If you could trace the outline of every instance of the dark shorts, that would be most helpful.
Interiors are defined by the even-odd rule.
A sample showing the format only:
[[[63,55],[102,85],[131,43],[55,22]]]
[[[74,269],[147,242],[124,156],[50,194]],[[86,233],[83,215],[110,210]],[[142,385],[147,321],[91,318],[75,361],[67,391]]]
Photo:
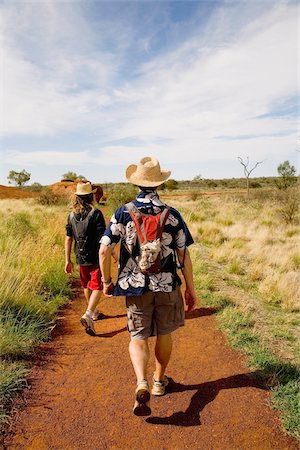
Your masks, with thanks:
[[[102,282],[101,279],[101,273],[100,269],[98,265],[90,265],[88,266],[79,266],[81,284],[83,288],[87,288],[91,290],[102,290],[103,288]]]
[[[184,303],[179,285],[175,290],[169,293],[148,291],[141,296],[136,296],[126,297],[126,301],[128,321],[127,327],[132,339],[146,339],[151,336],[158,335],[165,335],[170,333],[180,327],[184,325]]]

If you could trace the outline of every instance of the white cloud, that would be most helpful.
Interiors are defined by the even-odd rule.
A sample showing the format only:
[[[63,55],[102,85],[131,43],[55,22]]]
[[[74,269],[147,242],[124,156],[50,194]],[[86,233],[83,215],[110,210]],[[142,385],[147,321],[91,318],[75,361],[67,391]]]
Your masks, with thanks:
[[[81,166],[87,164],[95,163],[96,161],[88,151],[79,151],[81,152],[73,151],[68,152],[66,151],[39,151],[33,152],[29,151],[25,152],[11,150],[6,152],[3,158],[3,164],[11,164],[19,166],[59,166],[64,165]]]
[[[117,17],[103,22],[97,31],[82,13],[83,4],[63,2],[46,2],[47,6],[34,12],[33,3],[19,13],[16,6],[5,5],[4,76],[4,106],[5,112],[4,135],[50,136],[65,132],[85,131],[95,133],[102,165],[112,164],[112,159],[124,165],[147,154],[154,154],[167,164],[176,154],[176,162],[234,158],[238,155],[259,159],[272,155],[279,155],[294,148],[296,140],[296,120],[289,117],[258,117],[269,112],[274,102],[296,95],[297,85],[297,5],[281,2],[260,7],[260,2],[225,4],[212,14],[205,27],[197,32],[193,30],[190,37],[174,50],[150,58],[152,35],[139,41],[138,49],[146,49],[147,62],[140,63],[132,70],[129,50],[135,36],[129,25],[120,24]],[[22,164],[67,164],[70,158],[77,165],[97,162],[98,154],[92,151],[68,152],[64,149],[51,152],[8,152],[5,157],[7,162]],[[135,136],[143,143],[136,148],[130,145],[118,146],[108,145],[103,142],[126,139]],[[255,135],[256,139],[228,140],[219,136],[233,137]],[[124,66],[134,78],[121,76]],[[113,45],[107,46],[102,43],[113,39]],[[28,32],[32,28],[31,43]],[[20,40],[27,35],[25,43]]]

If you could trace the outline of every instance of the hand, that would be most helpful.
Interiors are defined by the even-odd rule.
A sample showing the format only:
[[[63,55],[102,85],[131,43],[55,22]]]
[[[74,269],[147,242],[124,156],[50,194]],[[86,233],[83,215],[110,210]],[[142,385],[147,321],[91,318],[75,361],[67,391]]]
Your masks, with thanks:
[[[111,297],[113,296],[114,286],[113,282],[108,283],[110,284],[103,283],[103,293],[105,296],[106,297]]]
[[[73,272],[74,268],[73,264],[70,260],[70,262],[66,262],[65,267],[65,273],[71,274]]]
[[[188,312],[192,310],[194,307],[197,299],[195,291],[189,291],[188,288],[185,292],[185,301],[188,308],[187,309]]]

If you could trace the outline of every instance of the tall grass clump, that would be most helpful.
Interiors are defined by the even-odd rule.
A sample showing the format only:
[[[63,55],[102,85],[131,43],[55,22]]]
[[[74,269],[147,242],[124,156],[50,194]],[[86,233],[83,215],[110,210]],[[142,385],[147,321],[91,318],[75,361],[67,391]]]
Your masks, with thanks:
[[[259,334],[255,329],[255,318],[250,315],[233,306],[230,306],[219,313],[218,317],[221,327],[226,333],[233,347],[241,350],[248,356],[247,365],[252,368],[257,370],[259,376],[272,391],[271,402],[274,407],[279,410],[282,417],[283,424],[288,432],[300,441],[300,367],[290,362],[284,361],[273,355],[271,351],[262,345]]]
[[[0,227],[0,361],[1,368],[0,385],[0,425],[5,424],[7,411],[14,393],[24,385],[28,360],[36,345],[48,338],[53,327],[57,310],[66,301],[70,291],[67,278],[64,273],[63,243],[64,229],[66,218],[66,208],[61,206],[45,206],[37,204],[31,200],[0,200],[1,210],[8,212],[1,216]]]
[[[270,190],[265,190],[254,197],[250,195],[250,202],[243,196],[224,194],[191,202],[185,201],[180,204],[180,199],[176,199],[172,204],[181,211],[197,244],[198,252],[191,251],[194,268],[195,283],[199,291],[202,306],[212,307],[216,309],[220,326],[227,336],[232,346],[246,354],[248,365],[255,369],[272,391],[271,402],[281,413],[284,426],[293,435],[300,440],[300,336],[299,332],[300,314],[300,219],[299,212],[292,201],[285,204]]]

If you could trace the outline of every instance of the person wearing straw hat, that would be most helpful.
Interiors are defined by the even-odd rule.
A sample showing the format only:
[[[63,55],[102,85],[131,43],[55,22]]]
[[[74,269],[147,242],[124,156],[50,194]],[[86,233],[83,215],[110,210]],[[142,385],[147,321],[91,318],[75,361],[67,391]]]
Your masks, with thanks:
[[[72,211],[68,217],[66,227],[65,250],[65,272],[69,274],[72,273],[74,268],[71,259],[72,244],[74,239],[74,251],[79,268],[81,284],[83,288],[85,297],[88,303],[86,311],[81,319],[81,323],[84,327],[87,334],[94,336],[96,334],[93,321],[104,317],[97,309],[103,287],[102,283],[98,257],[99,253],[100,240],[106,227],[102,212],[98,209],[94,209],[93,205],[94,201],[94,194],[97,190],[97,186],[93,189],[90,182],[79,182],[76,187],[76,191],[72,199]]]
[[[179,212],[161,201],[156,189],[169,178],[171,171],[162,170],[157,159],[144,156],[138,164],[127,167],[126,177],[129,182],[139,187],[140,191],[135,200],[117,209],[113,215],[101,241],[99,256],[103,285],[104,296],[125,295],[128,320],[127,326],[130,333],[129,353],[137,381],[133,411],[134,415],[145,416],[151,414],[150,401],[150,390],[147,377],[149,354],[148,338],[156,335],[155,352],[155,370],[153,376],[151,394],[157,396],[165,395],[168,379],[165,373],[172,352],[172,332],[184,325],[184,305],[180,287],[181,281],[177,273],[178,261],[185,280],[185,301],[189,311],[193,308],[197,299],[193,281],[192,264],[187,247],[193,243],[192,236]],[[160,235],[157,239],[160,250],[154,261],[152,266],[142,264],[143,258],[143,251],[149,243],[146,239],[141,242],[141,229],[146,230],[152,217],[157,218],[157,228],[160,228]],[[121,241],[118,276],[115,286],[111,278],[110,259],[111,251],[119,241]],[[156,258],[161,258],[158,265],[156,265]],[[151,271],[155,264],[159,269]]]

